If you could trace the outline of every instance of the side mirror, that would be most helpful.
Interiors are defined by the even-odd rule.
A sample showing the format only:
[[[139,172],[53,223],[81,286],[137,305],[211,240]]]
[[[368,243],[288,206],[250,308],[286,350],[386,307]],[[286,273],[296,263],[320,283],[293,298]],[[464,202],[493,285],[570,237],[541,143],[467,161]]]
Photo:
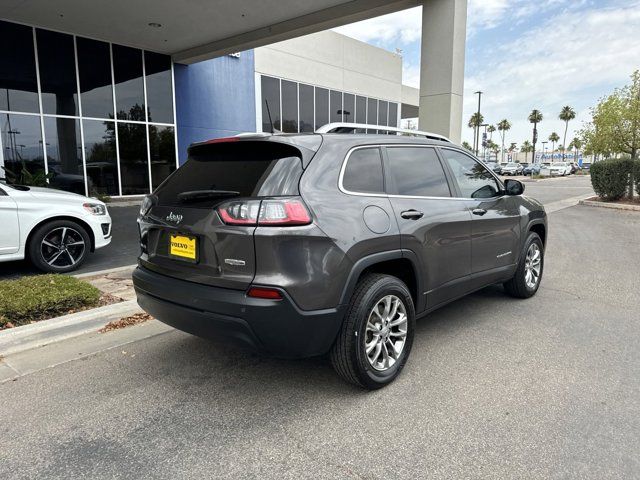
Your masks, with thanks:
[[[524,193],[525,187],[523,183],[517,180],[513,179],[506,179],[504,182],[506,194],[512,196],[521,195]]]

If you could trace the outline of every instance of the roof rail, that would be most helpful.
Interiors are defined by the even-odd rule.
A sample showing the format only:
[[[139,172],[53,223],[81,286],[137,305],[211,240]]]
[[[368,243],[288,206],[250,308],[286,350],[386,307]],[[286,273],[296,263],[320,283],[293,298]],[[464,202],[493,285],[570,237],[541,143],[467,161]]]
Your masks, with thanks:
[[[352,133],[356,130],[365,130],[363,129],[373,130],[425,137],[430,139],[443,141],[452,143],[450,139],[445,136],[440,134],[416,130],[406,129],[394,127],[355,123],[347,123],[337,122],[327,124],[320,127],[314,132],[319,133]]]

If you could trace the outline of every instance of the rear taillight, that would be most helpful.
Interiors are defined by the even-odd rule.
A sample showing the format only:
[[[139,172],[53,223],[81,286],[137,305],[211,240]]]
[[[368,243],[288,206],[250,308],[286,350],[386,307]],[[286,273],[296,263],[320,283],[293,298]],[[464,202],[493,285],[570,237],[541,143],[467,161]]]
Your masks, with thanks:
[[[225,203],[217,208],[220,217],[225,224],[234,225],[286,226],[306,225],[312,222],[311,216],[307,208],[300,198],[284,198],[282,199],[251,200],[241,201],[233,201]]]

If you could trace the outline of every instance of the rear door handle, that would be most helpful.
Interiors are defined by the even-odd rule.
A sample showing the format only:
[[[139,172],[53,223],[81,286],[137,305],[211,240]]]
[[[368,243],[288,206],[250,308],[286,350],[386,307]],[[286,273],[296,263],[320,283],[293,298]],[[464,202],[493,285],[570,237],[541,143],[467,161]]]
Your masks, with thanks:
[[[475,208],[477,209],[473,209],[472,212],[475,215],[482,216],[488,212],[484,209],[480,208]]]
[[[401,217],[407,219],[416,220],[422,218],[424,214],[421,212],[413,209],[401,212]]]

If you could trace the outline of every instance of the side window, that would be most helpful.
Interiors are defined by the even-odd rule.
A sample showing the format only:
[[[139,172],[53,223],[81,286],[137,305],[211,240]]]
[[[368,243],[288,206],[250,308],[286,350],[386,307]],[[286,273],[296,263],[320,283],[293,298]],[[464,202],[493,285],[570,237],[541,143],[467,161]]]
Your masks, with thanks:
[[[445,174],[434,148],[412,147],[386,147],[389,167],[389,179],[391,184],[388,189],[390,194],[413,196],[442,197],[450,197],[451,194]]]
[[[342,185],[344,189],[351,192],[366,193],[384,193],[384,187],[381,157],[379,148],[367,148],[354,150],[348,158],[342,181]]]
[[[501,190],[500,185],[484,165],[470,157],[457,151],[443,148],[441,152],[444,158],[451,170],[456,180],[461,192],[463,198],[490,198],[499,195]]]

